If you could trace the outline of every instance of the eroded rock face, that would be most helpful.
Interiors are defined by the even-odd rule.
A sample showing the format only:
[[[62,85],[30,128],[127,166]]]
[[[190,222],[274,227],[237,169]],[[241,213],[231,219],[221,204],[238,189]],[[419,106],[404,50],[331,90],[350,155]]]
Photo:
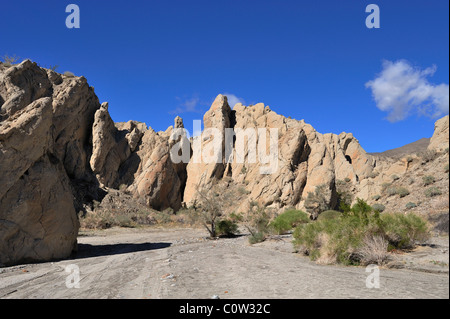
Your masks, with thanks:
[[[430,143],[428,147],[429,150],[435,150],[441,152],[449,148],[449,115],[446,116],[436,121],[434,133],[430,141]]]
[[[114,124],[109,115],[106,102],[96,113],[92,132],[93,152],[90,162],[91,167],[101,184],[107,187],[125,189],[136,198],[144,199],[148,206],[158,210],[169,208],[177,210],[181,207],[184,187],[186,180],[186,163],[174,163],[171,159],[169,152],[174,143],[170,138],[174,128],[170,127],[164,132],[156,132],[142,123],[132,121]],[[178,117],[175,120],[175,128],[183,128],[182,119]]]
[[[309,124],[279,115],[261,103],[248,107],[237,103],[232,111],[229,107],[225,96],[218,95],[210,110],[204,116],[205,129],[209,127],[217,127],[221,132],[228,128],[244,131],[248,129],[277,129],[278,135],[278,144],[274,147],[278,148],[277,163],[277,169],[271,174],[261,174],[261,168],[266,164],[259,162],[255,163],[238,161],[236,155],[229,164],[223,157],[223,162],[217,163],[195,163],[191,161],[186,168],[188,177],[184,197],[188,206],[195,202],[197,189],[201,187],[207,187],[213,179],[220,179],[228,176],[237,183],[244,185],[248,194],[248,200],[255,200],[264,205],[268,205],[278,208],[289,206],[303,208],[304,200],[309,192],[313,192],[318,185],[325,184],[331,189],[329,201],[332,207],[336,202],[336,189],[335,184],[337,179],[350,179],[355,186],[371,174],[375,163],[374,159],[365,152],[352,134],[343,133],[339,135],[331,134],[320,134]],[[214,140],[203,137],[201,141],[202,149],[206,148]],[[264,142],[260,135],[256,134],[254,146]],[[249,148],[245,147],[243,158],[248,159],[249,155]],[[263,147],[269,153],[269,137]],[[244,209],[247,202],[242,204],[238,209]],[[194,147],[194,157],[196,151]]]
[[[91,147],[89,141],[94,112],[101,106],[93,90],[83,77],[63,77],[41,68],[27,60],[17,65],[8,68],[0,66],[0,153],[0,242],[0,263],[5,265],[28,261],[40,261],[68,257],[76,245],[76,241],[79,225],[76,210],[81,206],[77,199],[82,199],[89,193],[91,197],[96,187],[96,181],[88,164],[91,153]]]

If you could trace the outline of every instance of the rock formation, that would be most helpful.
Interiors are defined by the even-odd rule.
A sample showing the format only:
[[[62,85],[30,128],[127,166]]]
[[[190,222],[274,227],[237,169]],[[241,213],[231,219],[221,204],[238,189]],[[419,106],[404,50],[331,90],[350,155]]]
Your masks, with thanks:
[[[89,142],[94,113],[100,106],[94,91],[83,77],[65,77],[39,67],[27,59],[18,65],[7,68],[0,64],[0,177],[0,264],[11,264],[19,262],[45,260],[67,257],[76,246],[76,241],[79,225],[76,212],[81,209],[79,200],[84,200],[86,196],[95,196],[96,181],[89,167],[89,159],[91,155],[91,147]]]
[[[430,141],[430,143],[428,147],[429,150],[433,150],[441,152],[449,148],[449,115],[446,116],[436,121],[434,133]]]
[[[6,265],[30,261],[41,261],[68,257],[75,247],[79,224],[77,214],[86,213],[95,201],[100,202],[111,188],[119,189],[157,211],[172,208],[175,212],[184,205],[195,205],[198,189],[210,187],[215,180],[229,179],[228,185],[239,185],[245,197],[236,203],[236,211],[244,211],[251,200],[278,210],[291,206],[303,209],[306,197],[320,185],[326,185],[330,208],[337,205],[337,183],[345,180],[354,196],[367,199],[379,193],[383,183],[389,181],[393,174],[406,174],[411,160],[372,156],[366,153],[351,133],[321,134],[310,125],[278,114],[262,103],[247,107],[239,103],[231,109],[225,96],[219,94],[203,118],[205,132],[189,141],[184,134],[182,118],[177,117],[173,126],[162,132],[156,132],[144,123],[133,121],[115,124],[108,113],[108,103],[101,104],[84,77],[65,76],[39,67],[27,59],[18,65],[7,67],[0,63],[0,185],[0,264]],[[448,150],[448,116],[438,121],[429,148],[439,151]],[[177,162],[172,159],[181,154],[187,154],[187,160]],[[207,133],[214,129],[223,138]]]
[[[207,187],[215,177],[220,179],[228,175],[234,181],[243,185],[247,191],[249,200],[255,200],[266,206],[270,205],[276,208],[291,206],[303,208],[303,201],[308,193],[313,191],[317,185],[325,184],[332,190],[331,194],[335,194],[335,180],[348,178],[356,185],[371,174],[375,163],[374,159],[366,154],[352,134],[343,133],[339,135],[331,134],[320,134],[303,121],[289,119],[277,114],[268,107],[261,103],[247,107],[237,103],[232,111],[228,105],[226,97],[219,95],[214,102],[210,110],[205,114],[203,119],[205,128],[216,127],[222,132],[226,128],[232,128],[236,131],[240,130],[264,128],[273,128],[278,130],[278,146],[277,168],[272,174],[261,174],[260,168],[265,165],[261,163],[238,162],[235,155],[231,163],[226,163],[225,156],[220,163],[195,163],[191,161],[186,168],[188,177],[184,196],[187,206],[195,202],[195,195],[198,187]],[[269,147],[268,140],[260,141],[261,136],[257,134],[255,140],[255,145],[266,142],[264,148]],[[202,138],[201,144],[203,150],[214,140]],[[246,146],[243,157],[249,159],[249,148]],[[336,199],[332,195],[329,200],[332,207]],[[245,209],[245,202],[240,208]]]

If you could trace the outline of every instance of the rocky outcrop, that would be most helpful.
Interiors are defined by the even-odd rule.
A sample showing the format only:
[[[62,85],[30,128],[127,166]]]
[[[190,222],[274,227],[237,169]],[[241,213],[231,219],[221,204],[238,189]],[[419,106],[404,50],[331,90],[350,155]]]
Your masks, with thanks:
[[[248,201],[242,204],[238,209],[244,209],[247,202],[253,200],[259,201],[262,205],[268,205],[278,208],[289,206],[303,208],[304,200],[309,192],[313,192],[316,186],[326,184],[331,191],[329,201],[332,207],[336,202],[336,179],[349,179],[357,186],[360,180],[367,178],[372,172],[375,162],[373,158],[366,154],[352,134],[343,133],[339,135],[331,134],[320,134],[303,121],[289,119],[277,114],[268,107],[261,103],[247,107],[237,103],[232,111],[229,107],[225,96],[218,95],[210,110],[204,116],[205,129],[212,127],[218,128],[221,133],[227,128],[231,128],[236,132],[240,131],[255,132],[252,148],[246,147],[242,156],[244,161],[238,159],[236,143],[239,137],[234,140],[233,150],[234,154],[232,161],[227,161],[224,155],[218,163],[190,162],[187,167],[188,176],[184,198],[188,206],[195,202],[197,190],[202,187],[207,187],[215,179],[220,179],[227,176],[237,183],[242,184],[248,194]],[[251,157],[250,149],[259,150],[260,143],[268,155],[270,151],[269,140],[271,128],[278,133],[277,144],[273,146],[278,152],[275,159],[276,169],[269,173],[261,173],[261,168],[268,166],[260,161],[253,163],[247,160]],[[202,150],[214,148],[208,144],[214,143],[214,139],[202,136],[200,143],[201,148],[194,149],[194,155]],[[259,128],[265,130],[266,137],[257,133]],[[224,151],[225,142],[220,149]]]
[[[186,176],[186,164],[172,162],[169,151],[175,142],[170,139],[174,127],[170,127],[164,132],[156,132],[142,123],[131,121],[124,123],[114,123],[108,114],[108,106],[105,102],[96,113],[92,130],[93,154],[90,160],[90,164],[100,183],[104,186],[114,188],[120,188],[127,191],[135,197],[145,200],[148,206],[160,210],[170,208],[177,210],[181,207]],[[178,117],[175,120],[175,129],[183,127],[182,119]]]
[[[435,150],[440,152],[445,150],[449,148],[449,115],[446,116],[436,121],[434,133],[430,141],[430,143],[428,147],[429,150]]]
[[[90,159],[90,166],[101,184],[108,187],[117,188],[121,185],[125,185],[132,183],[134,176],[133,167],[136,171],[136,165],[133,165],[133,158],[132,154],[137,149],[142,137],[147,130],[146,124],[133,121],[125,123],[114,123],[111,118],[108,111],[108,103],[104,102],[95,114],[92,130],[93,153]]]
[[[82,200],[87,196],[95,196],[96,181],[89,167],[91,148],[89,141],[94,112],[100,107],[99,101],[84,77],[64,77],[41,68],[28,60],[11,67],[0,66],[0,162],[0,249],[0,263],[5,265],[27,261],[39,261],[67,257],[75,247],[79,224],[76,211],[81,208],[81,203],[76,200]]]

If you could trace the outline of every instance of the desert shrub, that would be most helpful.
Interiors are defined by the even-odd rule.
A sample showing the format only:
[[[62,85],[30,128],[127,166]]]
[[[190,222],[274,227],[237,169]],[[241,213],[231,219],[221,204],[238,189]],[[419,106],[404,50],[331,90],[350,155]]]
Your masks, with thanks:
[[[3,62],[5,66],[9,67],[15,64],[20,58],[15,55],[13,56],[4,55],[2,58]]]
[[[435,150],[428,150],[419,154],[418,155],[422,158],[423,162],[429,162],[433,160],[438,157],[438,152]]]
[[[427,186],[432,184],[436,181],[435,180],[434,176],[428,175],[427,176],[423,176],[423,182],[424,186]]]
[[[447,173],[449,173],[449,164],[447,163],[444,167],[444,171]]]
[[[325,211],[330,209],[329,200],[331,196],[331,191],[327,185],[323,184],[316,187],[314,192],[309,192],[305,201],[304,205],[308,213],[310,213],[313,219],[316,219],[321,212]]]
[[[409,190],[404,187],[397,187],[397,194],[402,198],[410,194]]]
[[[247,169],[244,165],[241,169],[241,174],[246,174],[247,173]]]
[[[361,243],[365,229],[365,226],[357,216],[348,216],[344,218],[323,220],[301,225],[294,230],[294,244],[298,246],[302,246],[303,251],[313,260],[317,260],[320,258],[325,259],[330,262],[336,262],[346,264],[353,264],[353,255],[356,249]]]
[[[410,194],[409,190],[404,187],[398,186],[392,186],[388,188],[387,187],[386,194],[390,196],[398,195],[402,198]]]
[[[385,210],[385,206],[382,204],[376,203],[372,205],[372,207],[373,211],[377,212],[381,212],[380,213],[384,211]]]
[[[341,218],[319,220],[306,224],[300,224],[294,231],[294,245],[313,260],[351,264],[362,264],[373,262],[382,263],[387,259],[389,249],[402,249],[410,247],[417,241],[422,241],[428,238],[428,225],[422,218],[412,214],[381,214],[374,212],[366,214],[361,213],[368,208],[361,202],[360,207],[360,213],[343,214]]]
[[[194,207],[190,206],[192,207],[183,207],[179,210],[176,213],[176,215],[174,219],[179,223],[184,224],[191,226],[195,225],[199,223],[198,216],[196,212]]]
[[[431,197],[438,196],[442,194],[442,192],[439,188],[435,187],[429,187],[431,188],[427,188],[424,193],[426,197]]]
[[[299,210],[295,210],[291,209],[293,210],[288,210],[279,215],[270,223],[270,227],[274,229],[276,233],[281,234],[285,233],[291,230],[301,223],[308,223],[310,220],[308,216],[305,212]]]
[[[167,224],[171,222],[172,220],[171,218],[172,214],[170,211],[166,210],[167,211],[159,212],[155,213],[155,219],[157,224]]]
[[[261,232],[257,232],[255,233],[250,235],[249,239],[249,243],[252,244],[254,244],[262,242],[266,239],[266,235]]]
[[[194,211],[195,218],[202,224],[209,233],[211,238],[217,237],[216,228],[217,224],[224,213],[228,209],[234,204],[235,193],[235,189],[231,187],[228,187],[227,181],[223,180],[223,181],[214,183],[208,188],[201,188],[199,185],[197,193],[199,199],[198,201],[198,205]]]
[[[377,194],[378,195],[374,195],[372,198],[373,200],[378,201],[381,197],[381,195]]]
[[[138,227],[144,225],[149,225],[154,224],[158,222],[157,218],[147,211],[138,211],[124,212],[116,210],[108,210],[99,208],[98,211],[89,212],[82,216],[80,216],[80,227],[88,229],[105,229],[113,227],[124,227],[131,228]]]
[[[270,223],[273,217],[273,212],[268,208],[258,203],[259,202],[252,201],[249,206],[249,210],[246,214],[242,214],[239,218],[243,223],[244,227],[248,230],[250,234],[249,241],[251,243],[257,239],[261,241],[265,240],[267,236],[271,231]]]
[[[379,172],[377,171],[372,171],[369,176],[371,178],[376,178],[379,174]]]
[[[234,221],[227,219],[218,222],[216,226],[216,232],[217,236],[233,237],[234,236],[238,234],[239,234],[238,226]]]
[[[389,196],[393,196],[397,194],[397,187],[393,186],[395,187],[390,187],[386,189],[386,194]]]
[[[391,188],[392,184],[393,183],[385,183],[387,182],[381,184],[381,192],[383,193],[387,193],[387,190]]]
[[[351,189],[351,180],[349,178],[342,180],[344,181],[339,180],[336,182],[337,202],[337,206],[339,211],[342,212],[346,212],[350,211],[351,207],[351,204],[353,200],[353,195]]]
[[[407,209],[411,209],[417,207],[417,204],[416,204],[412,202],[408,202],[405,206]]]
[[[382,230],[389,243],[391,248],[402,249],[412,247],[416,241],[423,241],[427,239],[429,235],[428,225],[424,219],[414,214],[384,214],[380,217],[382,224]]]
[[[394,175],[391,176],[391,178],[394,182],[395,181],[400,179],[400,177],[394,174]]]
[[[135,224],[130,216],[123,214],[118,214],[115,217],[117,225],[121,227],[132,228],[136,226],[136,224]]]
[[[237,188],[237,192],[241,195],[245,195],[249,194],[249,191],[248,191],[243,187],[242,186]]]
[[[323,212],[318,216],[318,220],[326,220],[335,219],[340,217],[343,215],[342,212],[333,210],[330,210]]]
[[[388,241],[382,236],[370,234],[365,236],[360,246],[356,251],[357,258],[362,265],[376,264],[381,265],[385,264],[390,258],[388,251]]]
[[[66,77],[70,77],[71,79],[71,77],[75,77],[74,73],[73,73],[69,71],[65,71],[64,74]]]
[[[369,205],[363,200],[359,198],[357,198],[357,202],[352,206],[351,211],[352,215],[357,216],[355,217],[361,218],[365,220],[367,220],[369,213],[373,211],[372,207]]]

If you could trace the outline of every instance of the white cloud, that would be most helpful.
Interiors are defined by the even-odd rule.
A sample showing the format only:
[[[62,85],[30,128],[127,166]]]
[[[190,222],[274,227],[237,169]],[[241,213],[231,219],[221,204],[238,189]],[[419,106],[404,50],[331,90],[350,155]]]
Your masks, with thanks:
[[[375,79],[366,83],[366,87],[371,89],[373,97],[379,109],[388,113],[387,119],[391,122],[395,122],[400,121],[415,113],[435,118],[445,115],[449,112],[449,85],[445,84],[435,85],[428,82],[427,77],[432,76],[436,71],[436,65],[423,70],[414,67],[407,61],[401,60],[396,62],[386,61],[383,62],[383,70]]]
[[[245,105],[245,103],[244,99],[240,98],[233,94],[227,93],[222,94],[226,96],[227,96],[228,103],[231,108],[232,108],[238,103],[243,103],[241,104]]]
[[[200,104],[202,104],[199,97],[195,96],[183,100],[182,98],[178,97],[175,98],[179,101],[180,101],[179,105],[173,110],[169,111],[169,114],[193,113],[201,113],[202,111],[198,108]]]

